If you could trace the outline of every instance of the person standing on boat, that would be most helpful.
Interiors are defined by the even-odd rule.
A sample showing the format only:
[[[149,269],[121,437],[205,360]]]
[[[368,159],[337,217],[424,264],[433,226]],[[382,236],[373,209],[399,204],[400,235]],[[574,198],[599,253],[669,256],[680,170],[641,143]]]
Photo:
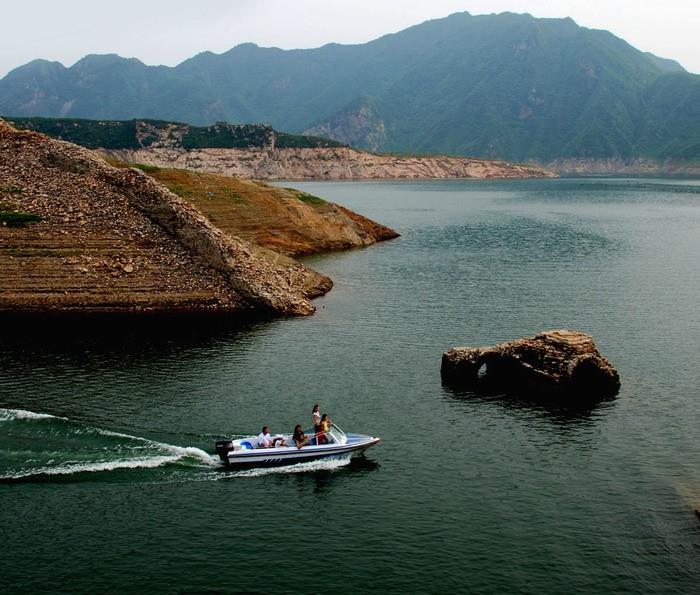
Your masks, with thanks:
[[[314,404],[312,411],[312,420],[314,431],[315,436],[316,434],[316,444],[318,444],[318,437],[321,431],[321,415],[320,410],[318,404]]]
[[[318,437],[318,444],[324,444],[329,443],[328,433],[330,429],[331,420],[327,414],[323,414],[321,418],[320,429],[320,434]]]
[[[321,418],[322,418],[318,404],[314,404],[312,411],[312,422],[315,430],[318,431],[321,423]]]

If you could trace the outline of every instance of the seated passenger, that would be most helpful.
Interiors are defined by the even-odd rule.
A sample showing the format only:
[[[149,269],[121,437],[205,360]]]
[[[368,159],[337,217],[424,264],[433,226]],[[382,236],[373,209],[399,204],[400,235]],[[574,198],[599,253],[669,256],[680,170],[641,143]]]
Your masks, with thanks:
[[[300,449],[309,442],[309,438],[305,434],[300,424],[297,424],[294,429],[293,437],[292,438],[298,449]]]
[[[268,427],[264,426],[261,433],[258,437],[258,447],[263,448],[268,448],[272,447],[273,442]]]
[[[270,433],[268,426],[264,426],[261,433],[258,437],[258,447],[263,448],[272,448],[278,446],[286,446],[286,443],[282,437],[277,437],[273,438]]]

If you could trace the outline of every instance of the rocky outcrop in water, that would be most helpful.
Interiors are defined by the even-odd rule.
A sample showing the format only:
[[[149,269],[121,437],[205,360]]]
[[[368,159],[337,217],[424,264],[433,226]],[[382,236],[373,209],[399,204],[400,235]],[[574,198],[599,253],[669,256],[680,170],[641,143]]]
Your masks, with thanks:
[[[106,152],[109,156],[131,163],[143,163],[155,166],[209,172],[244,178],[263,179],[310,179],[333,180],[368,179],[428,179],[461,178],[525,178],[554,177],[552,173],[536,166],[518,165],[506,162],[446,156],[403,156],[370,153],[345,147],[326,147],[322,148],[285,148],[263,149],[207,148],[187,150],[180,148],[148,148],[133,150],[115,150]]]
[[[444,381],[448,384],[470,387],[486,386],[518,394],[566,397],[574,396],[598,399],[614,396],[618,392],[620,385],[619,375],[610,362],[599,353],[592,336],[572,330],[552,330],[528,337],[487,347],[464,347],[451,349],[443,354],[441,372]]]

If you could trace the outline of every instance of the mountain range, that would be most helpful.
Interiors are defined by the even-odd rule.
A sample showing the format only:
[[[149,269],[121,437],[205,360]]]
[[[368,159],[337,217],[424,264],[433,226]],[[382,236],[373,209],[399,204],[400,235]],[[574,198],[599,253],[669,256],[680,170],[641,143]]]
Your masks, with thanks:
[[[103,119],[156,118],[206,126],[215,122],[262,122],[289,132],[328,137],[360,148],[389,152],[438,153],[548,163],[558,159],[641,159],[697,162],[700,158],[700,76],[686,72],[677,62],[639,51],[610,32],[579,27],[572,19],[541,19],[525,14],[472,15],[460,12],[445,18],[429,21],[357,46],[332,44],[309,50],[285,50],[242,44],[223,54],[202,53],[174,67],[148,66],[137,60],[111,55],[89,55],[68,68],[56,62],[36,60],[18,68],[0,80],[0,114],[7,116],[73,117]]]

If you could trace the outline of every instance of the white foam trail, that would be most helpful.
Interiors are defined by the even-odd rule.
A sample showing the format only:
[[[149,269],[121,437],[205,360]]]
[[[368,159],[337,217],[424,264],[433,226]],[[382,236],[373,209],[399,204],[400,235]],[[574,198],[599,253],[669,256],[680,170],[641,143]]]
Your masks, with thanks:
[[[163,445],[174,454],[170,455],[158,455],[150,457],[107,461],[97,461],[81,463],[61,464],[54,467],[46,467],[9,474],[0,476],[1,480],[21,479],[36,476],[70,475],[72,474],[111,471],[123,469],[154,468],[173,463],[186,458],[197,458],[210,466],[218,465],[218,461],[207,453],[196,447],[178,447],[170,445]]]
[[[180,457],[174,456],[156,456],[144,459],[136,459],[96,462],[67,464],[54,467],[42,468],[0,476],[0,479],[21,479],[36,476],[43,476],[66,475],[88,472],[110,471],[118,469],[151,468],[157,467],[177,461]]]
[[[228,475],[227,477],[258,477],[273,474],[281,474],[302,473],[321,470],[334,470],[345,466],[350,463],[350,455],[341,458],[327,459],[305,462],[287,466],[255,468],[247,470],[242,470]]]
[[[155,441],[145,438],[107,430],[97,429],[100,434],[108,436],[119,437],[138,441],[148,445],[166,450],[178,455],[178,458],[184,458],[186,457],[197,458],[207,465],[218,465],[218,458],[211,455],[202,449],[195,447],[183,447]]]
[[[66,418],[50,415],[51,414],[38,413],[26,410],[16,409],[8,409],[0,408],[0,422],[21,419],[46,419],[50,418],[59,419],[66,419]]]
[[[93,432],[106,436],[121,438],[142,443],[147,446],[170,453],[161,455],[109,461],[94,461],[81,463],[59,464],[55,466],[23,471],[0,476],[0,479],[19,479],[34,476],[59,475],[68,475],[77,473],[110,471],[118,469],[153,468],[186,459],[195,459],[207,466],[219,466],[218,458],[197,447],[183,447],[160,442],[137,436],[98,428],[86,427],[84,431]],[[45,419],[50,418],[71,421],[66,418],[24,410],[0,408],[0,421]]]
[[[176,458],[196,458],[208,466],[217,466],[221,463],[217,456],[213,456],[201,449],[196,447],[180,447],[163,443],[154,442],[155,445],[180,455]]]

